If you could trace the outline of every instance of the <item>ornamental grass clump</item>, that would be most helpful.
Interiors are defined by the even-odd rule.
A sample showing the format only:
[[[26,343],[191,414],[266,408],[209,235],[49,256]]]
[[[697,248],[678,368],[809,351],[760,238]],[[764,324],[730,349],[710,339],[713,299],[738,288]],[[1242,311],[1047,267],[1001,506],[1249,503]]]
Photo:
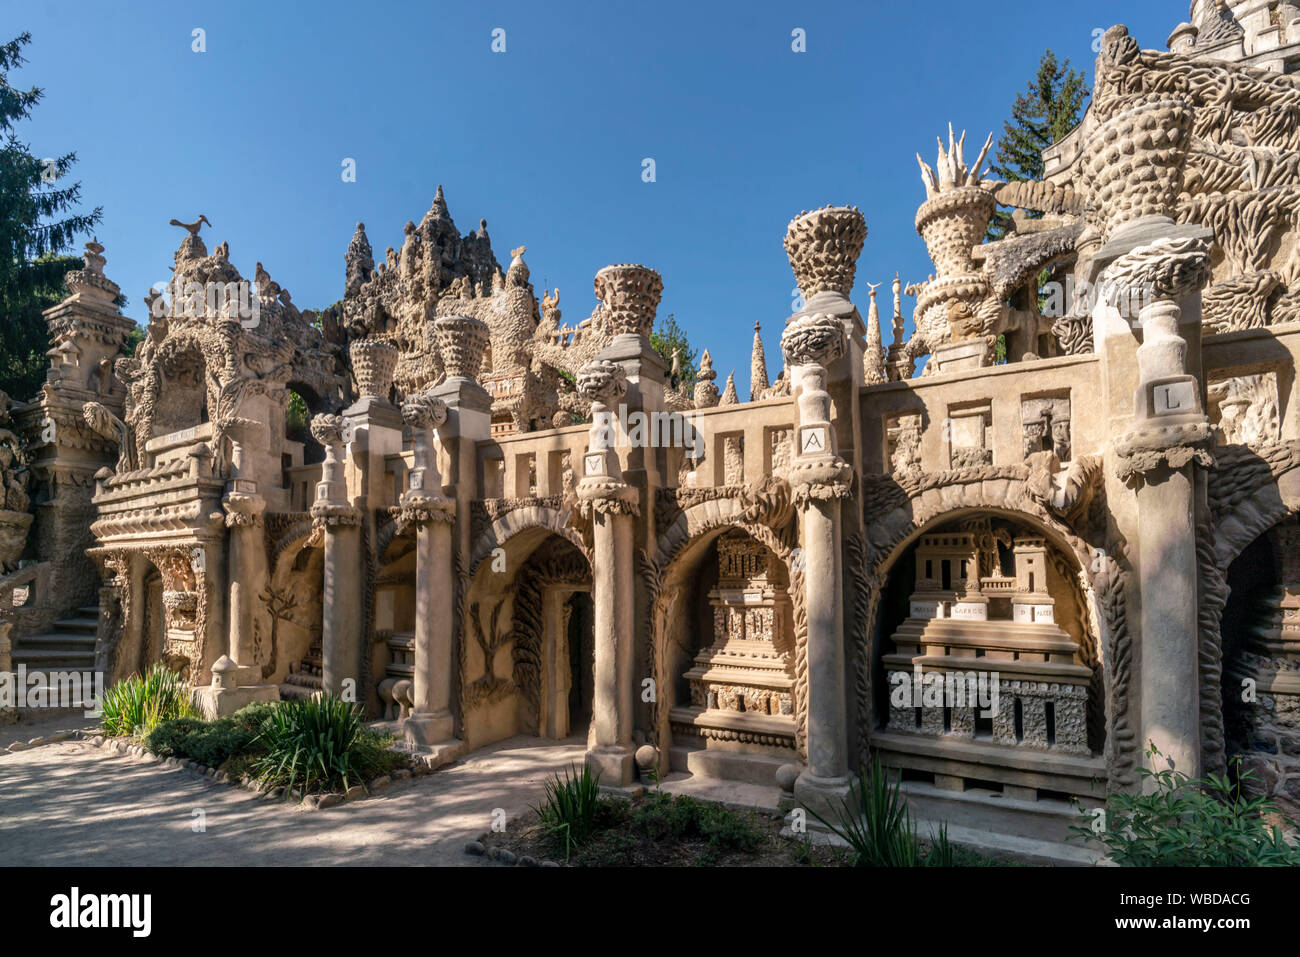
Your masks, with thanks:
[[[344,790],[360,782],[364,773],[355,760],[359,740],[365,745],[360,707],[330,694],[313,697],[282,702],[269,712],[252,744],[262,752],[250,765],[250,775],[267,789],[283,787],[286,791]]]
[[[146,676],[132,675],[108,688],[104,693],[101,705],[101,729],[108,736],[128,736],[144,738],[165,722],[183,718],[197,718],[199,713],[191,698],[191,688],[175,673],[159,663],[154,665]]]

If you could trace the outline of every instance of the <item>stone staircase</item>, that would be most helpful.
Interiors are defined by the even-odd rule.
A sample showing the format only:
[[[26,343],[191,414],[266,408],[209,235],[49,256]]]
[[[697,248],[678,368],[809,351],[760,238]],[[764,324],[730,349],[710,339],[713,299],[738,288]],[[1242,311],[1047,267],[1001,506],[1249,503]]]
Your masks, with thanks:
[[[97,606],[86,606],[76,609],[75,616],[55,621],[49,633],[16,638],[12,652],[13,666],[25,665],[28,673],[55,671],[93,671],[95,666],[95,650],[99,610]]]
[[[289,673],[279,688],[281,700],[285,700],[309,697],[323,689],[322,676],[322,649],[319,643],[312,645],[307,654],[297,665],[291,665]]]

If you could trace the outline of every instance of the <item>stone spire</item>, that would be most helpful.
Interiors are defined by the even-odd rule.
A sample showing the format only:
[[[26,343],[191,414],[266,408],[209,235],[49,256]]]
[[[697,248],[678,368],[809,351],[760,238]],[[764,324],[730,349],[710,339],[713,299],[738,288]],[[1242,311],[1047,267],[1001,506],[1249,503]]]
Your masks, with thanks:
[[[697,374],[694,395],[694,404],[697,409],[713,407],[719,404],[719,392],[714,382],[718,373],[713,369],[711,356],[707,348],[703,352]]]
[[[370,277],[374,270],[373,251],[365,231],[364,222],[357,222],[354,234],[349,243],[345,256],[346,277],[345,282],[345,296],[353,296]]]
[[[769,387],[769,383],[760,323],[756,321],[754,325],[754,334],[752,350],[751,369],[750,401],[755,401],[759,399],[762,392]]]
[[[866,345],[863,357],[864,382],[870,384],[886,381],[885,353],[883,343],[879,312],[876,296],[880,283],[868,284],[870,300],[866,332]]]
[[[739,404],[738,393],[735,384],[735,374],[733,369],[729,374],[724,391],[718,404],[723,406]]]
[[[443,186],[439,184],[432,204],[429,210],[424,217],[425,221],[450,221],[451,219],[445,198]]]

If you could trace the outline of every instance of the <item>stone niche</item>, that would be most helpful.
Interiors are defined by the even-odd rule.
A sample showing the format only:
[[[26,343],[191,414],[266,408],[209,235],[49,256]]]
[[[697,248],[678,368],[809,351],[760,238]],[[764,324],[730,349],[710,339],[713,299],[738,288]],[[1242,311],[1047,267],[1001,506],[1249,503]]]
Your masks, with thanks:
[[[1061,463],[1070,462],[1072,454],[1069,395],[1023,396],[1021,402],[1022,424],[1025,457],[1038,452],[1049,451],[1054,452]]]
[[[950,468],[955,469],[991,465],[993,460],[992,449],[989,443],[992,418],[991,403],[985,402],[979,404],[950,407],[945,426],[949,449]]]
[[[1281,435],[1279,394],[1276,370],[1231,375],[1210,375],[1207,384],[1208,411],[1212,422],[1218,427],[1217,440],[1219,445],[1242,445],[1255,449],[1278,443]]]
[[[744,533],[728,533],[717,540],[717,585],[706,595],[712,619],[712,640],[701,649],[684,675],[690,691],[690,707],[674,709],[673,722],[679,732],[704,738],[705,746],[783,751],[793,748],[795,731],[793,649],[793,619],[785,567],[767,548]]]
[[[914,553],[916,583],[909,599],[908,616],[891,636],[894,651],[882,656],[889,698],[887,731],[1045,751],[1088,754],[1087,699],[1092,670],[1080,660],[1080,648],[1073,638],[1056,624],[1047,546],[1043,538],[987,527],[922,535]]]

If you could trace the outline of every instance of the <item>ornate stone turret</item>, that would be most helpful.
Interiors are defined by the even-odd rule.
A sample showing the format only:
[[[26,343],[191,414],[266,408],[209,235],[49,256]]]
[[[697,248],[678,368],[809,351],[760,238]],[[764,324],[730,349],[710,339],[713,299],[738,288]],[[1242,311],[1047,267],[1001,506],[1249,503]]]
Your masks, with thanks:
[[[879,311],[876,299],[878,284],[869,284],[870,303],[867,322],[866,345],[863,360],[864,383],[869,384],[886,381],[885,349],[883,345]]]
[[[719,404],[719,391],[714,381],[718,375],[713,367],[710,351],[706,348],[702,354],[699,368],[697,372],[694,394],[694,406],[698,409],[714,407]]]
[[[763,344],[761,336],[761,325],[755,321],[751,361],[750,401],[755,401],[761,398],[763,392],[770,387]]]
[[[658,272],[642,265],[619,264],[607,266],[597,272],[594,281],[595,296],[604,304],[612,332],[616,335],[630,335],[648,336],[652,328],[657,308],[663,289],[662,278]]]
[[[738,392],[735,383],[735,375],[734,370],[729,373],[719,404],[723,406],[734,405],[739,403]]]
[[[806,302],[804,311],[811,311],[812,301],[824,293],[833,293],[844,299],[848,298],[855,280],[857,260],[861,253],[867,234],[865,219],[857,207],[841,207],[827,206],[809,212],[805,211],[790,222],[784,242],[789,262]]]
[[[434,323],[434,335],[443,359],[446,376],[450,379],[460,379],[477,380],[489,341],[489,331],[485,322],[462,314],[439,317]]]
[[[926,282],[919,291],[915,313],[916,334],[907,351],[911,359],[949,341],[949,315],[954,301],[976,318],[985,334],[990,334],[1001,310],[1001,303],[973,257],[973,248],[981,242],[996,207],[992,181],[981,180],[984,161],[992,143],[991,133],[973,165],[966,165],[963,154],[965,132],[957,139],[950,123],[948,147],[938,141],[938,159],[933,169],[917,156],[927,197],[916,213],[916,229],[924,240],[936,270],[934,278]]]
[[[375,267],[371,245],[366,234],[364,223],[357,222],[356,230],[348,246],[345,256],[346,275],[345,280],[345,297],[355,296],[360,290],[362,285],[370,279],[374,272]]]

